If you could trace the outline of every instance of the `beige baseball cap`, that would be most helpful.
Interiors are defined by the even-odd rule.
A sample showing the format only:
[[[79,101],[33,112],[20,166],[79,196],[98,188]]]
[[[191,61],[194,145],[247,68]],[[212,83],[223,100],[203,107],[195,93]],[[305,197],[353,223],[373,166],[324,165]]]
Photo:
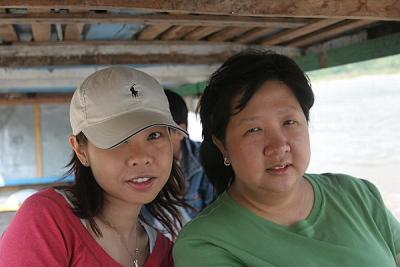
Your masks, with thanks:
[[[186,131],[177,125],[174,121],[170,112],[168,100],[161,85],[152,77],[145,73],[130,67],[120,66],[116,66],[107,68],[97,71],[85,79],[81,85],[77,88],[72,97],[70,105],[70,122],[74,136],[83,132],[90,142],[99,148],[106,149],[113,148],[132,136],[143,130],[153,126],[165,126],[174,128],[188,135]]]

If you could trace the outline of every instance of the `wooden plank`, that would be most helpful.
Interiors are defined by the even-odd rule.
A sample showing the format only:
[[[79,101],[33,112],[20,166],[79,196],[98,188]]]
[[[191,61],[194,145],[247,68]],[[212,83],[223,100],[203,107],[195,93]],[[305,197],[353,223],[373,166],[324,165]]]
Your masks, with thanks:
[[[289,42],[285,45],[293,47],[302,47],[328,39],[343,33],[357,29],[375,23],[374,21],[364,20],[358,21],[344,21],[338,25],[334,25],[328,29],[324,29],[323,31],[315,32],[315,33],[305,37],[298,40],[294,40],[293,42]]]
[[[66,25],[65,32],[65,40],[68,41],[74,41],[81,40],[82,38],[82,32],[84,25],[85,24],[79,23],[77,24],[70,24]]]
[[[252,42],[256,40],[261,37],[274,32],[277,30],[274,28],[255,28],[242,35],[234,40],[234,42],[237,42],[243,44],[247,44]]]
[[[182,96],[199,95],[201,95],[202,94],[204,90],[208,83],[207,81],[204,81],[200,82],[191,84],[187,84],[179,86],[176,88],[173,90]]]
[[[34,23],[36,24],[32,24],[32,29],[33,39],[36,41],[43,42],[50,41],[51,35],[51,25],[47,24],[38,24]]]
[[[400,32],[391,36],[388,36],[366,41],[361,43],[349,45],[341,48],[332,49],[322,53],[314,53],[304,56],[295,57],[294,59],[304,71],[310,71],[320,69],[320,68],[331,67],[368,60],[383,57],[400,54]],[[182,85],[173,89],[175,91],[183,96],[194,95],[200,95],[208,83],[207,81],[203,81],[197,83]],[[381,48],[385,46],[385,50]],[[321,65],[322,62],[325,65]]]
[[[32,43],[26,44],[20,43],[9,46],[0,46],[0,66],[14,67],[23,66],[38,66],[71,65],[123,64],[163,64],[167,63],[198,64],[219,64],[232,55],[249,48],[262,49],[264,46],[244,45],[232,43],[216,43],[181,41],[177,42],[169,41],[150,41],[146,42],[142,41],[117,41],[87,42],[68,42]],[[271,50],[291,56],[296,56],[300,54],[302,50],[296,48],[276,47],[270,47]]]
[[[87,0],[83,1],[69,0],[60,1],[48,0],[17,0],[15,1],[0,1],[0,8],[58,8],[67,9],[71,8],[104,9],[144,9],[163,12],[171,12],[194,13],[236,15],[247,15],[277,17],[302,17],[325,18],[342,18],[361,19],[384,20],[400,20],[400,7],[399,0],[382,0],[378,1],[342,0],[319,1],[301,0],[264,1],[256,0],[245,0],[219,1],[217,5],[215,1],[171,0],[158,1],[150,0]]]
[[[33,97],[29,97],[25,95],[18,95],[0,94],[0,105],[6,105],[10,106],[19,105],[29,105],[52,104],[58,104],[69,103],[71,99],[72,95],[73,94],[38,94],[37,96]]]
[[[82,39],[82,34],[83,28],[85,24],[83,23],[77,23],[73,24],[67,24],[65,27],[65,32],[64,37],[66,41],[77,41]],[[82,10],[78,10],[70,9],[69,12],[72,13],[80,13],[81,11]]]
[[[40,104],[36,104],[35,103],[34,108],[35,136],[35,149],[36,161],[37,173],[37,177],[42,177],[43,175],[43,160],[42,139],[41,118],[41,109]]]
[[[49,183],[40,183],[20,185],[4,186],[0,186],[0,192],[19,191],[19,190],[28,189],[36,189],[38,190],[48,188],[51,186],[51,187],[66,186],[71,184],[71,182],[67,182],[59,181],[61,182]],[[0,214],[4,214],[5,211],[0,211]]]
[[[9,42],[13,42],[18,41],[18,38],[14,28],[13,25],[7,24],[2,24],[4,25],[0,25],[0,39],[3,41]]]
[[[169,28],[170,28],[170,25],[165,25],[162,24],[158,25],[154,25],[148,26],[138,33],[138,35],[137,39],[140,40],[153,40],[155,39],[161,34]]]
[[[297,57],[294,60],[301,66],[304,71],[310,71],[322,68],[331,67],[378,58],[400,54],[400,32],[392,35],[374,39],[363,42],[342,47],[328,50],[322,53],[314,53],[303,56]]]
[[[207,36],[220,30],[223,27],[205,26],[200,26],[185,36],[184,36],[183,40],[194,41],[200,40]]]
[[[31,27],[32,27],[33,40],[40,42],[45,42],[50,41],[51,35],[51,26],[50,24],[46,24],[32,23]],[[36,13],[45,13],[49,11],[50,10],[44,9],[28,9],[29,12],[33,14]]]
[[[180,39],[187,34],[197,28],[197,26],[173,26],[164,33],[162,35],[160,39],[163,40],[178,40]]]
[[[76,66],[85,65],[113,65],[117,64],[121,65],[126,64],[220,64],[236,53],[225,53],[223,54],[211,53],[207,55],[197,55],[175,54],[153,54],[149,55],[127,54],[84,55],[66,56],[40,56],[18,57],[0,57],[0,67],[36,67],[63,66],[78,65]]]
[[[5,23],[5,24],[0,23],[0,40],[8,42],[13,42],[18,40],[15,30],[12,24]],[[0,16],[4,14],[5,14],[5,9],[0,9]]]
[[[244,27],[226,27],[221,31],[207,38],[208,41],[212,41],[219,42],[228,40],[240,35],[245,32],[250,30],[250,28]]]
[[[309,24],[309,25],[304,26],[297,29],[290,29],[274,35],[270,38],[261,42],[262,45],[275,45],[289,41],[308,34],[329,26],[339,22],[342,20],[332,19],[324,19]]]
[[[293,28],[299,27],[307,24],[314,19],[294,18],[277,18],[255,17],[226,16],[206,15],[181,15],[161,14],[139,15],[133,15],[109,13],[104,14],[100,13],[75,12],[73,13],[46,13],[28,14],[0,14],[0,24],[29,24],[33,23],[54,24],[74,24],[78,23],[89,24],[107,23],[134,24],[153,25],[164,24],[186,26],[217,26],[226,27],[230,26],[245,27],[270,27]]]

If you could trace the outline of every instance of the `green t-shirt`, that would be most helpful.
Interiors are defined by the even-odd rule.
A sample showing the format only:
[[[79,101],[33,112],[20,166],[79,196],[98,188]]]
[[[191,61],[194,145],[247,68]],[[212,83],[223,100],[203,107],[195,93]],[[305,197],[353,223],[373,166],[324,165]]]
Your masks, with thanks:
[[[377,188],[367,181],[340,174],[331,174],[313,175],[309,174],[304,176],[312,183],[315,195],[313,208],[308,218],[288,227],[276,224],[258,216],[232,199],[226,192],[194,220],[186,225],[181,232],[174,247],[174,258],[176,267],[233,266],[265,267],[270,266],[290,267],[335,266],[368,267],[366,266],[383,267],[396,266],[396,255],[400,254],[400,224],[385,207]]]

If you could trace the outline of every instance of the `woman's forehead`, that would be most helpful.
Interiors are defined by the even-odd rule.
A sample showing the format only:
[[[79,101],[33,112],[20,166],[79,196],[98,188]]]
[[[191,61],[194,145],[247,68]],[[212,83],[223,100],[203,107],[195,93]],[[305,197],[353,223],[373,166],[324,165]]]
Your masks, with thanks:
[[[264,111],[270,109],[278,109],[284,111],[288,109],[298,110],[300,108],[300,104],[290,88],[285,84],[281,82],[273,81],[267,81],[258,89],[254,93],[247,102],[242,107],[241,105],[244,95],[243,93],[235,97],[232,102],[232,110],[233,116],[250,111]]]

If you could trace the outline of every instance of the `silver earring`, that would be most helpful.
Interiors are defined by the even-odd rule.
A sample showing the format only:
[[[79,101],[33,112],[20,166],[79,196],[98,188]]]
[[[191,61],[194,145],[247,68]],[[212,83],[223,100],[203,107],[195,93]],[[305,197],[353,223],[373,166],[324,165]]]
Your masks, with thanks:
[[[90,166],[89,165],[87,161],[83,161],[82,164],[86,167]]]
[[[225,166],[230,166],[231,164],[228,158],[229,157],[224,157],[224,158],[223,162]]]

